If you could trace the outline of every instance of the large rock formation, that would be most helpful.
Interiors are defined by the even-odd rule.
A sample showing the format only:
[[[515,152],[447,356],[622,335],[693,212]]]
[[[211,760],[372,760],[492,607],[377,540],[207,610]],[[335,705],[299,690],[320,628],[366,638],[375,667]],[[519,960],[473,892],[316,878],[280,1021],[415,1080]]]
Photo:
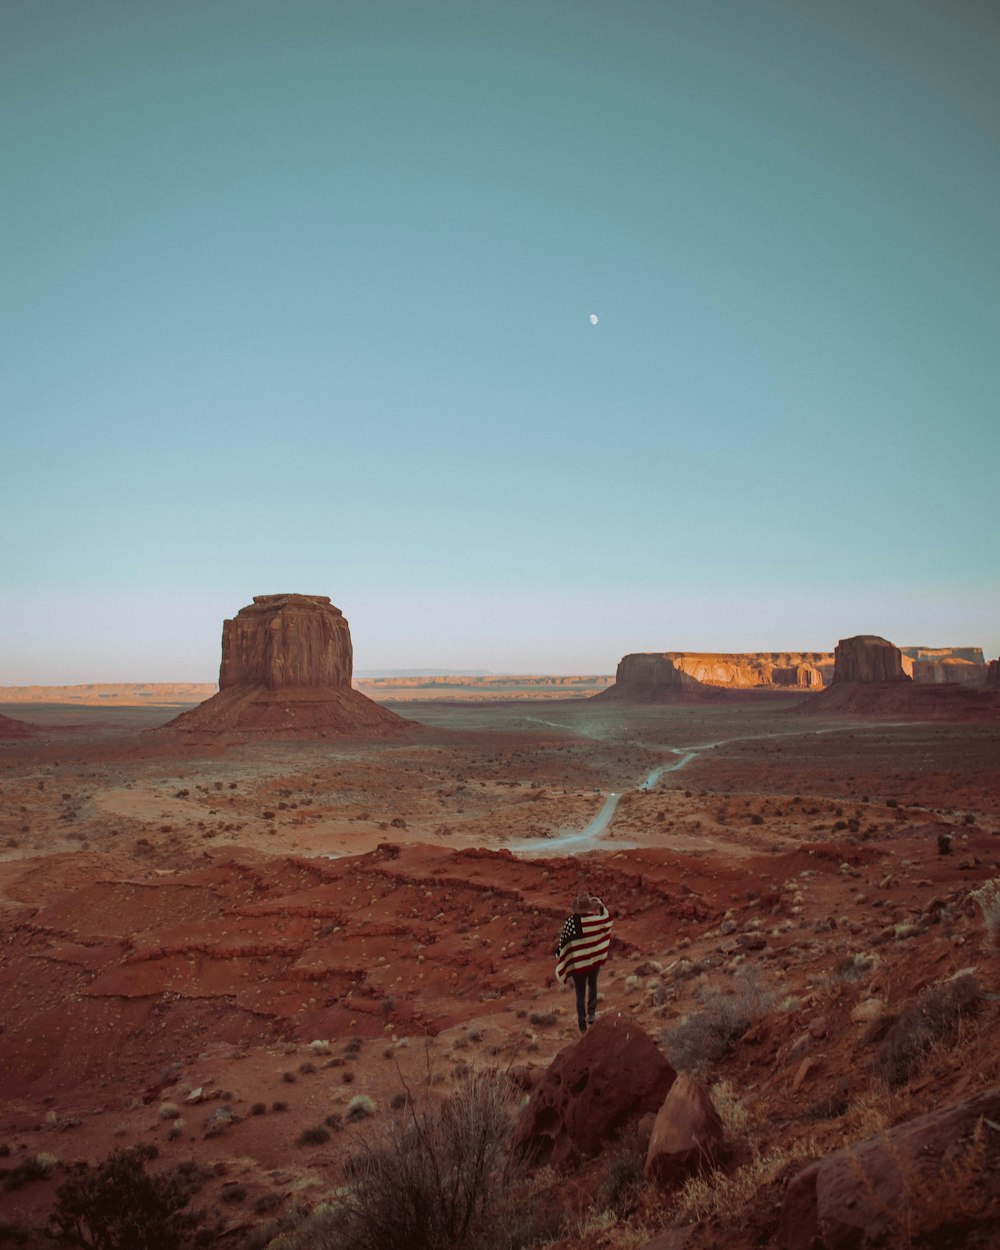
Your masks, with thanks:
[[[615,685],[595,697],[642,702],[672,701],[678,697],[705,694],[706,688],[728,690],[779,689],[821,689],[833,672],[833,654],[820,652],[766,653],[706,653],[672,652],[667,653],[639,653],[627,655],[618,664]]]
[[[646,1177],[654,1179],[663,1187],[670,1188],[680,1184],[691,1174],[707,1169],[718,1161],[724,1149],[724,1133],[721,1119],[706,1090],[685,1073],[679,1073],[668,1093],[656,1117],[648,1146],[644,1171]]]
[[[391,734],[411,724],[351,688],[353,653],[348,622],[327,596],[285,594],[258,596],[223,626],[222,651],[218,694],[169,723],[172,728],[190,732],[316,736],[335,734]]]
[[[937,685],[954,683],[971,686],[984,685],[987,675],[987,668],[982,649],[978,647],[951,647],[933,648],[921,646],[907,646],[899,648],[902,654],[904,671],[910,674],[916,683]]]
[[[989,661],[986,679],[986,685],[992,689],[1000,688],[1000,658]]]
[[[629,1123],[658,1110],[677,1075],[657,1047],[634,1019],[618,1013],[598,1020],[578,1042],[556,1055],[522,1114],[515,1131],[514,1148],[535,1166],[558,1165],[582,1155],[595,1154],[604,1142]]]
[[[941,1245],[998,1245],[997,1239],[973,1240],[976,1231],[996,1234],[995,1209],[1000,1200],[1000,1134],[992,1127],[1000,1116],[1000,1090],[993,1089],[951,1107],[937,1109],[810,1164],[791,1181],[785,1193],[777,1239],[784,1250],[811,1250],[820,1244],[828,1250],[861,1250],[865,1247],[904,1244],[913,1228],[929,1237],[925,1244],[938,1244],[933,1233],[942,1233]],[[943,1240],[945,1229],[959,1238]]]
[[[885,714],[907,714],[947,719],[996,719],[1000,712],[1000,691],[983,683],[970,684],[957,682],[915,681],[905,670],[919,662],[903,656],[900,649],[882,637],[862,635],[840,641],[835,651],[835,672],[830,688],[795,710],[819,713],[831,712]]]
[[[908,682],[912,680],[904,671],[900,649],[882,637],[868,635],[861,635],[838,641],[834,654],[835,662],[832,685],[853,682],[863,683]]]

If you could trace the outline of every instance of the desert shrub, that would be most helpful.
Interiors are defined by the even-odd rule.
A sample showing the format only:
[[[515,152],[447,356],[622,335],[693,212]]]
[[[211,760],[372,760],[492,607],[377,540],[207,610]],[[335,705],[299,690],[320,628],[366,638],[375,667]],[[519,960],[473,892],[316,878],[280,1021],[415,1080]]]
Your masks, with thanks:
[[[731,990],[705,986],[697,992],[702,1009],[690,1014],[679,1024],[664,1032],[662,1040],[670,1061],[677,1070],[696,1071],[716,1062],[730,1052],[752,1023],[765,1014],[773,1006],[774,994],[764,991],[753,968],[740,969],[734,978]]]
[[[330,1140],[331,1135],[328,1129],[322,1126],[315,1126],[304,1130],[298,1135],[297,1144],[301,1146],[314,1145],[320,1145]]]
[[[970,896],[981,910],[988,941],[991,946],[1000,949],[1000,878],[995,878],[986,882],[979,888],[970,892]]]
[[[891,1086],[900,1085],[912,1076],[929,1050],[936,1044],[951,1044],[957,1039],[963,1018],[976,1009],[982,998],[982,989],[976,977],[970,973],[964,973],[940,984],[928,987],[918,998],[897,1014],[875,1021],[864,1037],[866,1042],[879,1044],[874,1063],[874,1072]]]
[[[30,1234],[25,1228],[10,1221],[5,1216],[0,1216],[0,1246],[13,1245],[24,1245],[28,1243]]]
[[[9,1170],[4,1178],[4,1189],[8,1191],[18,1190],[24,1186],[35,1181],[47,1179],[51,1174],[56,1161],[52,1155],[38,1154],[22,1160]]]
[[[643,1185],[646,1147],[634,1125],[623,1131],[611,1146],[603,1152],[604,1173],[598,1192],[598,1205],[611,1210],[620,1215],[626,1214],[634,1203],[638,1190]]]
[[[185,1222],[181,1214],[189,1199],[189,1192],[177,1176],[146,1174],[145,1164],[149,1157],[149,1148],[140,1144],[134,1148],[115,1151],[102,1163],[75,1173],[58,1189],[51,1219],[60,1234],[88,1250],[178,1250],[185,1240]]]
[[[353,1097],[349,1104],[346,1118],[348,1122],[353,1122],[375,1115],[375,1102],[365,1094],[360,1094]]]
[[[351,1183],[342,1202],[349,1232],[341,1245],[348,1250],[383,1250],[387,1246],[405,1247],[409,1250],[443,1250],[447,1248],[511,1246],[515,1220],[510,1218],[521,1171],[508,1146],[515,1094],[508,1081],[492,1070],[477,1069],[442,1103],[419,1112],[410,1103],[385,1121],[380,1135],[366,1140],[350,1164]]]
[[[875,954],[863,954],[859,952],[854,952],[844,956],[837,961],[833,969],[833,978],[848,983],[858,982],[871,976],[880,962]]]
[[[813,1141],[797,1143],[790,1148],[776,1147],[762,1153],[754,1146],[751,1160],[730,1172],[710,1171],[690,1177],[678,1192],[671,1213],[671,1224],[676,1226],[705,1221],[724,1222],[730,1225],[738,1224],[764,1187],[771,1184],[816,1153]]]
[[[531,1012],[528,1018],[530,1023],[534,1026],[544,1028],[554,1026],[558,1021],[558,1016],[553,1012]]]

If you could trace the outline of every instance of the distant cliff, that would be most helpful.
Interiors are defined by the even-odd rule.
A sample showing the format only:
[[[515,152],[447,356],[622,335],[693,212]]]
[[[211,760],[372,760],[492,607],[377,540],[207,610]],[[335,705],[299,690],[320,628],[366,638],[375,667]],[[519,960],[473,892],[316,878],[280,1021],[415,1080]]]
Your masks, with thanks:
[[[953,683],[972,686],[985,684],[987,676],[987,666],[982,649],[978,647],[951,647],[933,648],[921,646],[905,646],[900,648],[903,658],[904,671],[908,671],[916,683],[933,685]]]
[[[624,656],[618,665],[614,686],[594,697],[642,702],[666,701],[684,694],[691,695],[710,690],[805,690],[822,688],[833,672],[833,654],[821,652],[720,653],[670,652],[666,653],[637,653]]]

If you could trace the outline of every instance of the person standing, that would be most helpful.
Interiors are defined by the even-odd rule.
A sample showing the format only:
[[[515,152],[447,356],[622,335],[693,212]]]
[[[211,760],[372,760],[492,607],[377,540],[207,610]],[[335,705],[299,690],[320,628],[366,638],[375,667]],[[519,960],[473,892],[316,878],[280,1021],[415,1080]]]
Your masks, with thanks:
[[[612,922],[609,913],[600,899],[585,893],[578,896],[573,904],[573,913],[566,921],[561,932],[557,949],[556,979],[564,985],[571,976],[575,985],[578,1020],[580,1032],[585,1033],[588,1026],[594,1023],[596,1014],[598,973],[608,954]]]

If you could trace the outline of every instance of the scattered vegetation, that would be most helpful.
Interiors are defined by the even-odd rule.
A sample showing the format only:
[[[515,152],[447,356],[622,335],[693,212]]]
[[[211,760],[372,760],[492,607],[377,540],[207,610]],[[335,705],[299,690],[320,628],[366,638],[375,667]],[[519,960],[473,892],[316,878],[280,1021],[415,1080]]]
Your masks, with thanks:
[[[662,1041],[672,1064],[678,1070],[693,1072],[701,1070],[728,1054],[754,1021],[766,1014],[774,1006],[775,996],[762,988],[755,969],[746,966],[735,974],[731,990],[710,986],[702,986],[696,993],[702,1009],[687,1016],[677,1025],[663,1032]]]
[[[87,1250],[178,1250],[185,1242],[190,1223],[181,1215],[189,1200],[189,1191],[177,1176],[146,1174],[145,1164],[152,1156],[153,1148],[142,1144],[129,1149],[115,1151],[98,1167],[88,1167],[72,1175],[58,1190],[51,1220],[59,1234]]]
[[[866,1042],[879,1044],[874,1063],[874,1073],[892,1087],[902,1084],[916,1072],[928,1052],[937,1044],[952,1044],[957,1040],[963,1020],[977,1008],[982,998],[982,989],[976,977],[969,971],[930,987],[895,1016],[889,1015],[874,1022],[866,1035]]]
[[[524,1199],[532,1191],[507,1145],[516,1091],[502,1075],[490,1070],[474,1070],[455,1092],[439,1104],[425,1097],[426,1110],[416,1110],[410,1098],[372,1134],[366,1134],[347,1166],[348,1183],[336,1193],[334,1200],[311,1211],[289,1211],[247,1242],[247,1250],[260,1250],[267,1246],[282,1250],[382,1250],[389,1245],[412,1250],[509,1250],[537,1241],[541,1226],[532,1218],[536,1203]],[[555,1235],[551,1217],[546,1227]]]
[[[1000,878],[995,878],[986,882],[979,888],[970,892],[970,896],[980,909],[982,914],[988,942],[994,949],[1000,949]]]

